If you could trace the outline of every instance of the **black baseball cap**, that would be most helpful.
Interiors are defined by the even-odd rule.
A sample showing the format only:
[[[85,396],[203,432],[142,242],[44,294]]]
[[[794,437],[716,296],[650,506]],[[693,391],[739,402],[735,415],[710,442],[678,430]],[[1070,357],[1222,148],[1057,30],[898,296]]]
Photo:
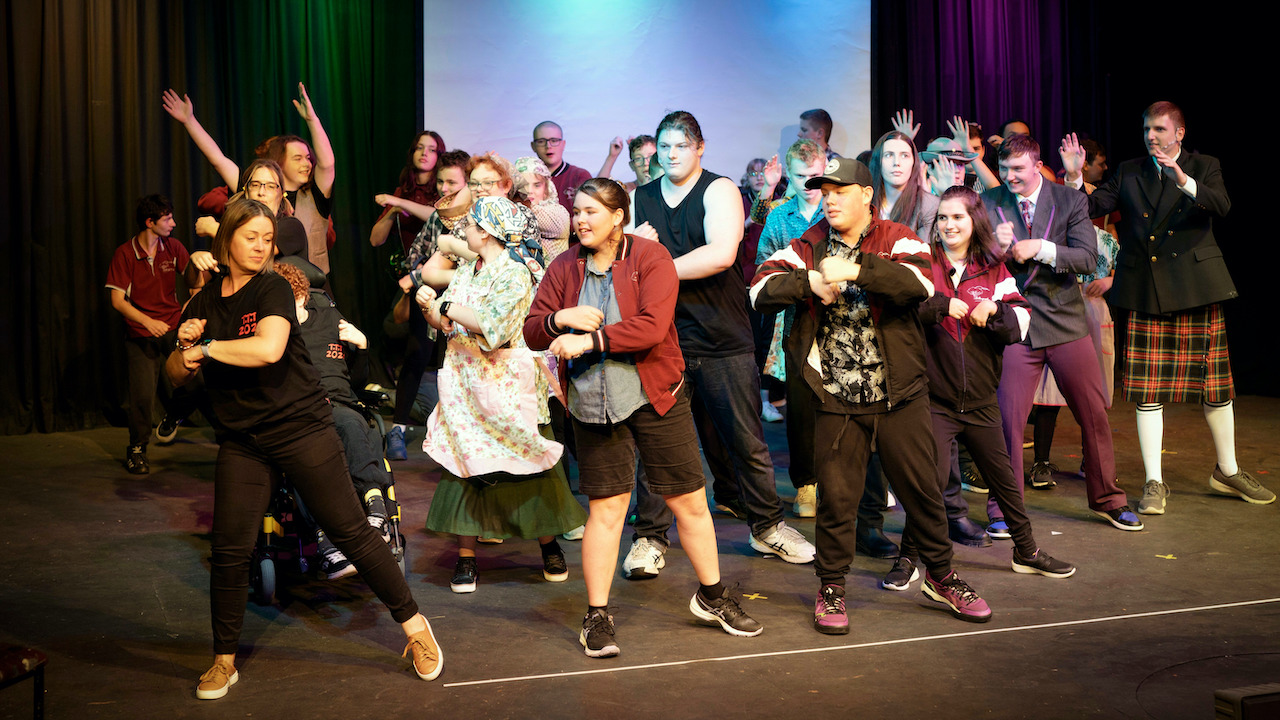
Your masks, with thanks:
[[[866,165],[856,159],[833,157],[827,161],[826,167],[823,175],[811,178],[805,182],[806,189],[818,189],[823,183],[829,183],[844,186],[856,184],[865,187],[872,187],[872,176]]]

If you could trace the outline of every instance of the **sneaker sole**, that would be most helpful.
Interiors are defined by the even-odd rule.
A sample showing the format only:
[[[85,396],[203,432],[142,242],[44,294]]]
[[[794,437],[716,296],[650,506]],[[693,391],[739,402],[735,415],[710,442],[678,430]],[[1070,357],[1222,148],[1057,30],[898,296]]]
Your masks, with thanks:
[[[559,574],[552,574],[544,570],[543,573],[544,579],[549,582],[559,583],[567,580],[569,576],[569,571]]]
[[[173,432],[165,437],[159,434],[158,429],[155,434],[156,442],[161,445],[167,445],[172,443],[176,440],[177,430],[176,427]]]
[[[337,580],[342,579],[356,575],[358,571],[353,564],[348,566],[336,572],[326,574],[326,580]]]
[[[1091,510],[1094,514],[1106,520],[1115,527],[1120,530],[1133,532],[1142,531],[1145,526],[1141,523],[1135,526],[1126,525],[1118,522],[1105,512],[1095,510]]]
[[[767,556],[775,556],[791,564],[806,564],[814,562],[814,556],[807,557],[790,555],[772,547],[764,544],[752,536],[749,542],[751,549],[758,553]]]
[[[961,483],[962,490],[977,494],[989,494],[989,488],[973,486],[966,483]]]
[[[690,611],[700,620],[707,624],[712,625],[718,624],[725,632],[733,636],[740,637],[754,637],[760,635],[763,630],[763,626],[753,631],[745,631],[734,628],[718,616],[701,608],[696,595],[691,598],[689,605]]]
[[[988,536],[994,539],[1000,539],[1004,540],[1011,539],[1011,534],[1008,530],[1000,531],[993,531],[988,527],[987,532]]]
[[[900,586],[888,583],[882,580],[880,584],[882,589],[901,592],[909,589],[912,583],[918,580],[920,576],[919,567],[913,568],[912,575],[906,584]]]
[[[219,699],[227,695],[230,687],[238,682],[238,670],[229,678],[228,683],[220,688],[213,690],[202,691],[197,688],[196,693],[196,698],[202,700],[212,700]]]
[[[604,658],[616,656],[620,654],[620,648],[615,644],[610,644],[605,646],[599,650],[592,650],[587,644],[587,639],[585,629],[580,632],[579,640],[584,649],[585,654],[589,657],[596,658]]]
[[[1075,574],[1076,568],[1072,567],[1070,571],[1063,573],[1055,573],[1042,570],[1031,566],[1020,564],[1012,560],[1011,565],[1014,572],[1022,574],[1036,574],[1055,579],[1065,579],[1070,577]]]
[[[418,671],[416,663],[410,663],[415,673],[421,680],[430,681],[435,679],[441,674],[444,664],[443,651],[434,635],[433,630],[428,621],[426,630],[431,637],[433,643],[436,647],[437,655],[437,662],[434,670],[425,674]]]
[[[665,567],[665,557],[659,556],[658,560],[652,565],[634,568],[629,570],[624,566],[623,571],[624,578],[630,580],[643,580],[656,578],[661,570]]]
[[[847,624],[843,626],[825,626],[820,624],[820,621],[815,618],[814,623],[814,629],[819,632],[826,635],[847,635],[849,632],[849,627]]]
[[[1163,503],[1158,506],[1150,505],[1152,506],[1144,506],[1140,504],[1137,510],[1137,514],[1148,515],[1161,515],[1165,514],[1165,508]]]
[[[923,592],[926,597],[938,603],[951,614],[958,619],[968,622],[979,623],[984,623],[989,621],[992,616],[990,612],[985,615],[971,615],[963,613],[930,587],[927,581],[922,587]]]
[[[458,594],[462,594],[475,592],[477,588],[477,582],[471,582],[473,583],[461,584],[455,584],[451,583],[450,586],[451,591]]]
[[[1270,504],[1275,501],[1274,494],[1270,499],[1262,500],[1253,498],[1242,492],[1211,477],[1209,482],[1211,489],[1222,494],[1236,496],[1251,504],[1262,505]]]
[[[794,516],[801,518],[812,518],[816,517],[816,508],[803,506],[794,503],[793,508]]]

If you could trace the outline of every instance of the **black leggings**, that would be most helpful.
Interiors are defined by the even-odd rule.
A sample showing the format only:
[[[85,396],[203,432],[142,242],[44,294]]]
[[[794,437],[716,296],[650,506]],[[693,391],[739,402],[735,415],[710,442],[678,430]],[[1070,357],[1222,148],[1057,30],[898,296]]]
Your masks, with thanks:
[[[273,468],[285,474],[327,536],[356,566],[364,580],[389,609],[396,622],[403,623],[418,614],[417,605],[388,546],[369,525],[348,474],[342,448],[331,419],[289,421],[251,432],[222,436],[216,471],[211,563],[210,594],[215,655],[236,653],[246,604],[252,551],[272,492]]]

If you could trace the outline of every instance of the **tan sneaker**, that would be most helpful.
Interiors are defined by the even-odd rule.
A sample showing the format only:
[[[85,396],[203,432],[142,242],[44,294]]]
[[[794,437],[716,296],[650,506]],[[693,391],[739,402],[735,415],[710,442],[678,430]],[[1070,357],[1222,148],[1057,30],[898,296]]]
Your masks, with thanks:
[[[410,636],[402,657],[409,657],[412,652],[411,661],[416,673],[421,679],[429,681],[438,677],[443,668],[443,654],[432,632],[430,624],[428,621],[426,629]]]
[[[238,682],[238,672],[231,664],[220,661],[202,675],[196,690],[196,699],[209,700],[222,698],[227,694],[229,687]]]
[[[1235,475],[1227,476],[1216,464],[1209,482],[1212,489],[1218,492],[1231,495],[1237,495],[1247,502],[1262,505],[1269,504],[1275,501],[1276,495],[1258,482],[1252,475],[1240,468]]]
[[[817,500],[816,483],[797,487],[797,495],[794,502],[793,511],[797,517],[806,518],[811,518],[816,516],[816,506]]]

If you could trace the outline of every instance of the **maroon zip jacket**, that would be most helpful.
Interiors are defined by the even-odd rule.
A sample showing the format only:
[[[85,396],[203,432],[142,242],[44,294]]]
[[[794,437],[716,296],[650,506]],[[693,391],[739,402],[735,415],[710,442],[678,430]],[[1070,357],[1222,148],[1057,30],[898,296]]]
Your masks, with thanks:
[[[627,234],[623,238],[612,266],[614,292],[623,321],[603,326],[591,333],[594,352],[632,353],[647,398],[659,415],[664,415],[676,403],[676,396],[683,382],[684,361],[673,320],[680,282],[670,253],[659,243]],[[537,292],[523,330],[526,342],[531,349],[545,351],[556,337],[574,331],[555,325],[554,315],[559,310],[578,306],[589,252],[578,245],[573,251],[562,253],[548,268]],[[560,363],[558,372],[561,385],[567,396],[566,363]]]

